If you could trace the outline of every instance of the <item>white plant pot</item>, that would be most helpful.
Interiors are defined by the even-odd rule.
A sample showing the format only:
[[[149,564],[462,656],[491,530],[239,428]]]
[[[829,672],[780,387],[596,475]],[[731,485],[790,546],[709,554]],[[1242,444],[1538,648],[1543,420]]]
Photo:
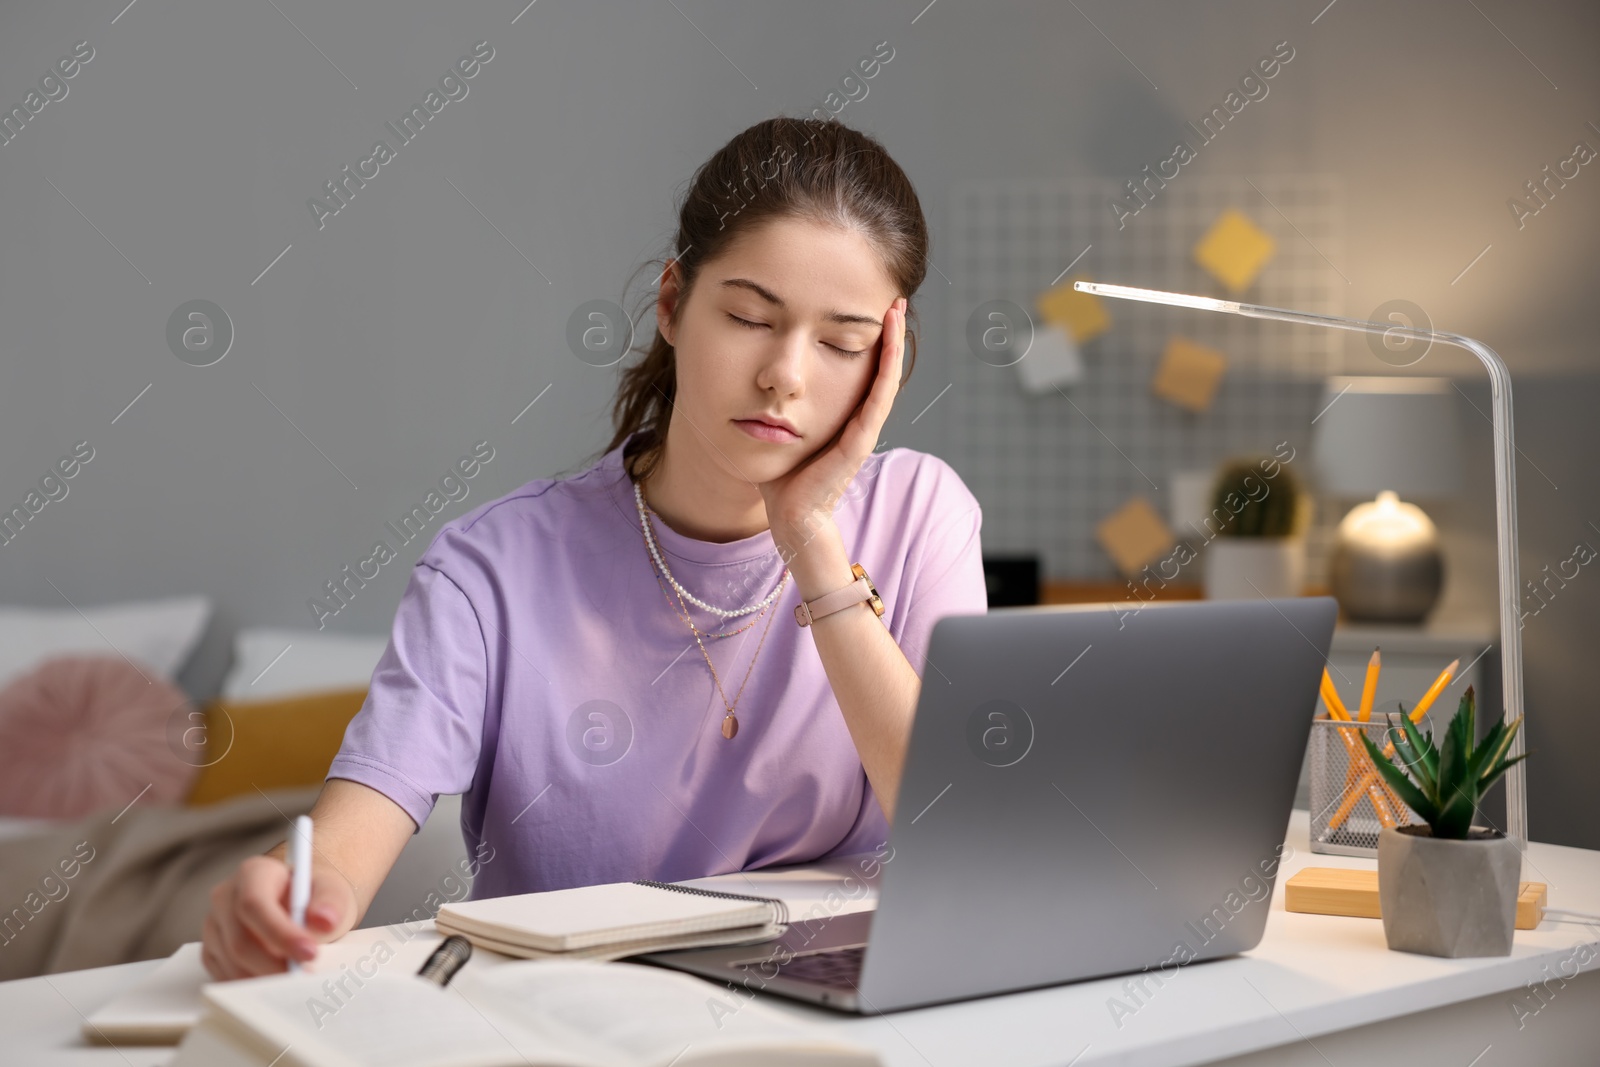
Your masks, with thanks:
[[[1305,561],[1305,543],[1302,536],[1282,538],[1240,538],[1218,537],[1205,549],[1204,592],[1208,599],[1248,599],[1292,597],[1300,595],[1304,583]]]

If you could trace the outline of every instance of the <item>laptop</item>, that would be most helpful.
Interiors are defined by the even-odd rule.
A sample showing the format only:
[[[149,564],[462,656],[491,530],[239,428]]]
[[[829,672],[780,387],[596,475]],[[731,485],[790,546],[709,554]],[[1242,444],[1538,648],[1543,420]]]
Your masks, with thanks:
[[[939,619],[932,632],[919,700],[873,912],[795,918],[782,938],[760,944],[654,953],[637,959],[850,1012],[870,1014],[1143,970],[1152,988],[1184,966],[1249,950],[1262,936],[1336,615],[1334,599],[1316,598],[1014,608]]]

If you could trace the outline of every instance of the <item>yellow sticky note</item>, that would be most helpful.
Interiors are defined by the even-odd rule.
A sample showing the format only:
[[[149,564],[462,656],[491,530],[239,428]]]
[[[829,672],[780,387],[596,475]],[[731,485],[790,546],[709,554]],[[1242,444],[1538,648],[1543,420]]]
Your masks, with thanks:
[[[1097,540],[1125,576],[1133,576],[1149,563],[1157,559],[1175,543],[1174,535],[1150,502],[1141,496],[1135,496],[1100,522],[1096,529]]]
[[[1073,281],[1090,280],[1086,275],[1076,275],[1038,296],[1036,300],[1036,308],[1041,317],[1067,331],[1075,343],[1081,344],[1109,329],[1111,321],[1101,299],[1094,294],[1079,292],[1073,288]]]
[[[1275,241],[1240,211],[1230,208],[1219,217],[1193,249],[1194,259],[1235,293],[1241,292],[1251,284],[1275,252]]]
[[[1227,366],[1227,358],[1224,353],[1173,334],[1169,339],[1151,384],[1152,391],[1167,400],[1196,412],[1203,412],[1211,405],[1216,388]]]

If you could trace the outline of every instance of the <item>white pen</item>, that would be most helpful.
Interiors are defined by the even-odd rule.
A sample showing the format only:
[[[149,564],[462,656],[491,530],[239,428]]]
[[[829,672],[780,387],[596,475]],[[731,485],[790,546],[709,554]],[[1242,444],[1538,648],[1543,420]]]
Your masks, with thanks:
[[[290,909],[292,922],[304,929],[311,890],[312,842],[313,823],[309,816],[301,815],[296,818],[289,851],[291,872],[290,895]],[[288,961],[288,971],[299,972],[303,969],[299,961],[291,957]]]

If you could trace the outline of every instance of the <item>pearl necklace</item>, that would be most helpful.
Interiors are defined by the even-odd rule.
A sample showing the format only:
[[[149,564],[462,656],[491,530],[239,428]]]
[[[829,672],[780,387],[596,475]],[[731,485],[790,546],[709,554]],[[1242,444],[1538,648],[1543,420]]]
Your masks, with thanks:
[[[647,547],[657,567],[666,577],[678,594],[688,602],[703,610],[725,619],[737,618],[764,610],[772,605],[783,591],[788,574],[787,567],[780,582],[764,600],[752,606],[736,610],[723,609],[706,603],[692,595],[680,584],[667,566],[654,537],[640,483],[635,481],[633,485],[635,498]]]

